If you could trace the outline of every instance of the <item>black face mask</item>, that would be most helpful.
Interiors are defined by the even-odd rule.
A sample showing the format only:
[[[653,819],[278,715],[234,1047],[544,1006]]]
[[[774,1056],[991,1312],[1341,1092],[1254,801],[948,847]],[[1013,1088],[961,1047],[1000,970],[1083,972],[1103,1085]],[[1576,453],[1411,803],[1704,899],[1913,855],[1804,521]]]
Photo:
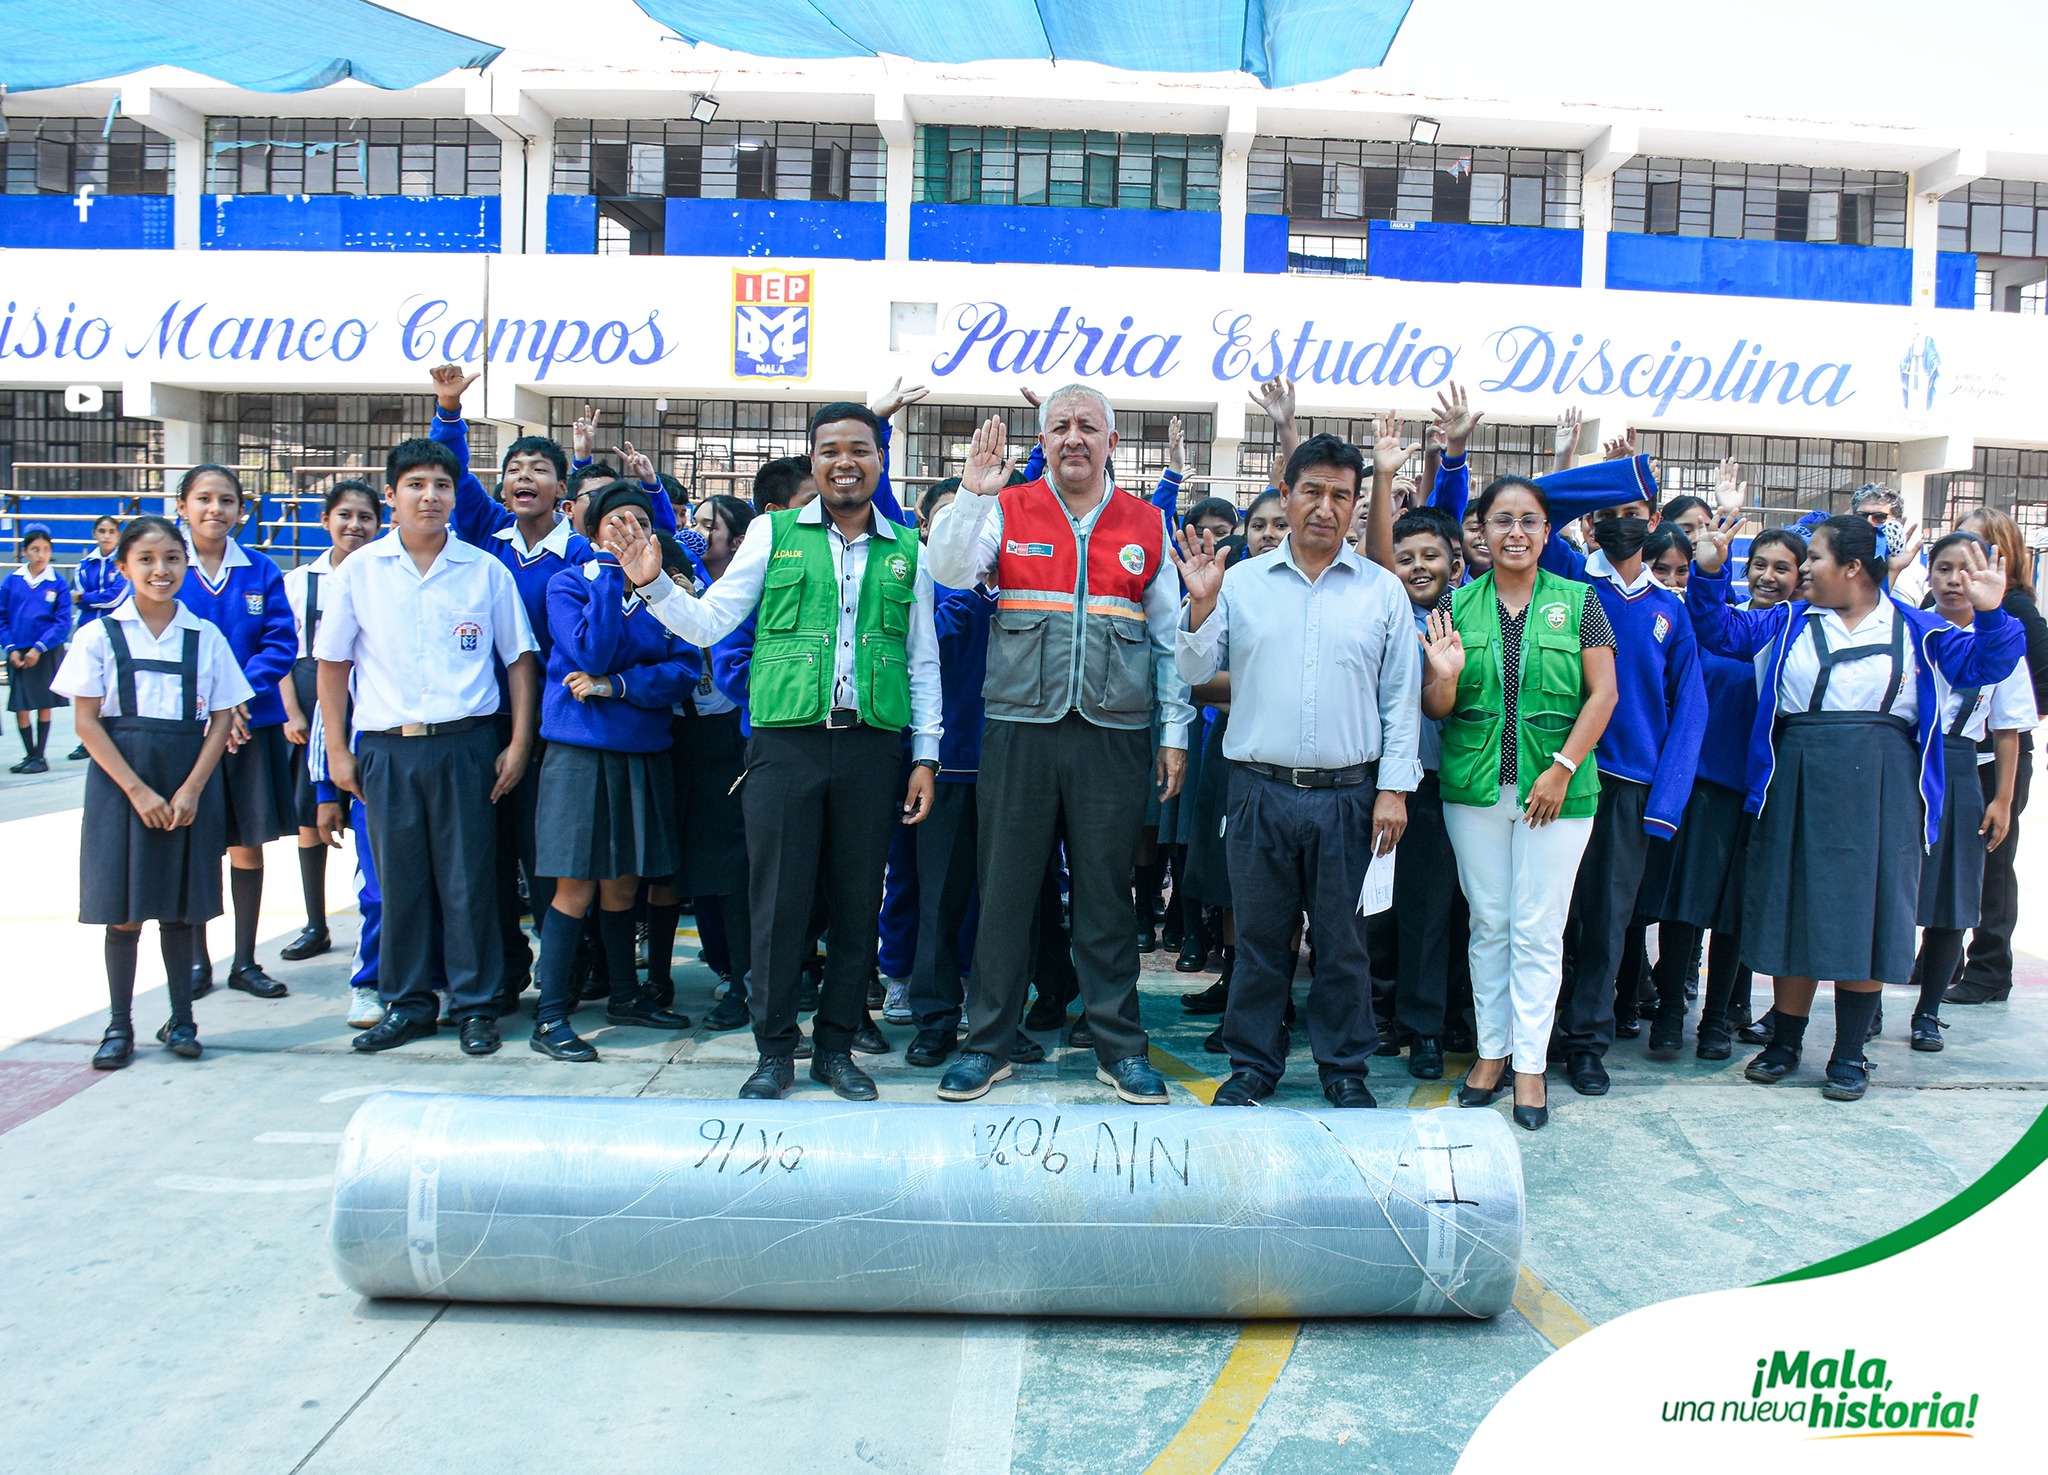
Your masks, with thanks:
[[[1650,532],[1649,519],[1638,516],[1629,516],[1596,521],[1592,529],[1594,539],[1611,563],[1624,561],[1640,552]]]

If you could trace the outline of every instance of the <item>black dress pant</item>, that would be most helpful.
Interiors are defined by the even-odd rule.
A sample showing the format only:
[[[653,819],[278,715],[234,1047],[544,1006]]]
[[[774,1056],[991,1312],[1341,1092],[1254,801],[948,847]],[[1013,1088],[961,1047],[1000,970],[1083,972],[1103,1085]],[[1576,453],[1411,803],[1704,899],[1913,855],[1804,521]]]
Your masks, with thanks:
[[[1399,845],[1391,910],[1398,936],[1394,1017],[1405,1038],[1439,1038],[1446,1032],[1446,1009],[1457,915],[1462,909],[1455,855],[1447,833],[1437,773],[1425,772],[1417,789],[1407,797],[1407,826]]]
[[[2028,801],[2034,757],[2032,742],[2024,734],[2020,743],[2010,831],[2002,844],[1986,855],[1979,923],[1972,932],[1961,979],[1998,988],[2011,986],[2014,960],[2011,942],[2019,909],[2019,891],[2015,867],[2022,813]],[[1979,765],[1979,778],[1987,804],[1996,797],[1996,764]]]
[[[959,937],[974,893],[977,838],[977,784],[941,781],[935,784],[934,809],[915,830],[915,865],[919,903],[915,955],[909,979],[908,1002],[919,1029],[956,1029],[965,996],[959,957]]]
[[[1356,786],[1303,790],[1237,765],[1232,769],[1224,845],[1238,934],[1237,952],[1221,1033],[1234,1070],[1251,1072],[1276,1085],[1284,1073],[1283,1020],[1294,971],[1293,932],[1304,911],[1314,940],[1315,967],[1306,1008],[1311,1046],[1323,1081],[1366,1076],[1378,1039],[1371,999],[1371,974],[1359,901],[1372,851],[1372,813],[1378,792],[1372,775]]]
[[[814,1026],[814,1046],[819,1053],[846,1052],[865,1019],[866,988],[877,943],[877,918],[887,851],[902,812],[901,733],[862,726],[833,730],[817,727],[755,728],[742,792],[749,860],[753,981],[749,995],[757,1047],[762,1055],[791,1056],[798,1045],[797,994],[802,967],[812,954],[814,899],[823,904],[827,957]]]
[[[501,945],[511,983],[523,988],[532,973],[533,951],[520,921],[522,911],[518,886],[522,869],[526,878],[527,903],[537,924],[552,900],[554,880],[537,875],[535,817],[545,744],[536,740],[529,767],[516,786],[501,798],[496,807],[497,839],[495,886]],[[511,719],[501,713],[495,725],[500,749],[510,744]]]
[[[370,825],[372,852],[384,896],[379,966],[379,993],[389,1009],[431,1019],[436,1011],[434,953],[437,938],[445,964],[450,1015],[458,1020],[488,1014],[505,972],[495,881],[499,821],[490,797],[500,745],[495,724],[487,723],[463,732],[408,739],[363,734],[358,743],[358,769]]]
[[[1602,773],[1596,821],[1581,859],[1569,925],[1576,934],[1576,946],[1562,982],[1555,1032],[1557,1048],[1567,1055],[1584,1051],[1603,1057],[1614,1043],[1614,990],[1648,852],[1649,838],[1643,827],[1649,786]]]
[[[1150,791],[1153,752],[1149,729],[1104,729],[1073,713],[1053,724],[990,719],[985,726],[978,790],[978,870],[980,906],[968,1007],[970,1031],[966,1049],[1008,1060],[1028,988],[1037,898],[1058,833],[1064,826],[1070,877],[1074,962],[1085,1013],[1102,1063],[1147,1054],[1147,1037],[1139,1022],[1137,925],[1132,903],[1131,876]]]

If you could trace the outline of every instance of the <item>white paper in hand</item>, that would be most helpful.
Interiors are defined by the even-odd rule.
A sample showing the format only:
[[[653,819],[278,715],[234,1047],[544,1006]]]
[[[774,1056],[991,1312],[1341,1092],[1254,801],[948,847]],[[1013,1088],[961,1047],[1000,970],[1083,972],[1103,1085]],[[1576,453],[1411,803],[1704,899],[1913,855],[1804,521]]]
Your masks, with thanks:
[[[1392,901],[1397,849],[1372,859],[1366,872],[1359,902],[1360,915],[1371,916],[1390,908]]]

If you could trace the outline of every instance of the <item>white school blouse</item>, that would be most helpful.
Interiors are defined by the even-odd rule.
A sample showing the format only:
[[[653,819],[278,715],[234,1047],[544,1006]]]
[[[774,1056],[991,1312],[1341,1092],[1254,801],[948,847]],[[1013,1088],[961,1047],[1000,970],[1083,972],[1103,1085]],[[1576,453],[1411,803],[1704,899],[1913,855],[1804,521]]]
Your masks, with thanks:
[[[160,637],[152,636],[130,596],[106,616],[121,622],[132,659],[139,661],[181,661],[186,630],[198,630],[197,676],[198,710],[191,713],[180,712],[182,677],[175,672],[136,671],[134,675],[139,713],[125,713],[121,708],[113,651],[100,618],[81,623],[53,683],[53,690],[69,698],[100,698],[102,717],[131,716],[170,720],[204,719],[207,714],[249,701],[253,694],[222,632],[213,623],[194,614],[181,603]]]

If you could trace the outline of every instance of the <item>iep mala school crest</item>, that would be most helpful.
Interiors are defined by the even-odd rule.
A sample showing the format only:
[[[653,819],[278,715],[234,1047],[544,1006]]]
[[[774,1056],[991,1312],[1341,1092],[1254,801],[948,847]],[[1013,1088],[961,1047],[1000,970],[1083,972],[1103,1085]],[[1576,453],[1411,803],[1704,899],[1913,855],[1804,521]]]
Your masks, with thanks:
[[[1658,614],[1653,621],[1653,637],[1656,642],[1661,643],[1665,640],[1671,628],[1670,620],[1664,614]]]
[[[1555,631],[1561,631],[1565,627],[1567,620],[1567,612],[1562,604],[1553,603],[1545,606],[1543,613],[1548,626]]]
[[[478,648],[482,631],[479,623],[465,619],[455,625],[453,631],[459,650],[465,653],[474,653]]]
[[[734,269],[733,277],[733,377],[740,379],[807,380],[811,375],[812,272]]]
[[[264,612],[266,605],[265,595],[259,591],[245,593],[245,610],[251,617],[260,617]]]

